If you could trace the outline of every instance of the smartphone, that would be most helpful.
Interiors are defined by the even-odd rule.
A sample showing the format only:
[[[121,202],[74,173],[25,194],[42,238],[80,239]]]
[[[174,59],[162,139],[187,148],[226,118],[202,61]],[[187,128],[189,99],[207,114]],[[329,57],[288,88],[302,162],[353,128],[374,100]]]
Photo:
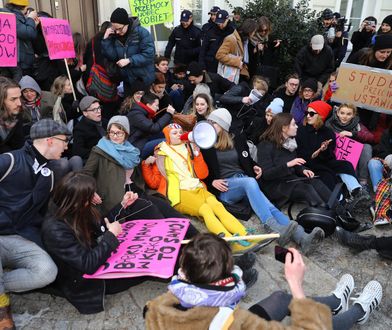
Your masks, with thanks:
[[[276,247],[275,245],[275,259],[280,262],[285,263],[286,254],[289,253],[293,256],[292,252],[287,249],[277,245]]]

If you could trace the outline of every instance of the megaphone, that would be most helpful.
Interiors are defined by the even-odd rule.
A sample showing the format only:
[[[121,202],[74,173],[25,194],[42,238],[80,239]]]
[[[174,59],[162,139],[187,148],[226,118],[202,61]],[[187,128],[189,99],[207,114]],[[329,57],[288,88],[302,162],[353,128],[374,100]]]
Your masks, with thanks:
[[[204,149],[208,149],[212,147],[216,142],[217,138],[217,134],[213,125],[206,121],[201,121],[196,124],[191,132],[181,135],[181,140],[187,140],[196,144],[199,148]]]

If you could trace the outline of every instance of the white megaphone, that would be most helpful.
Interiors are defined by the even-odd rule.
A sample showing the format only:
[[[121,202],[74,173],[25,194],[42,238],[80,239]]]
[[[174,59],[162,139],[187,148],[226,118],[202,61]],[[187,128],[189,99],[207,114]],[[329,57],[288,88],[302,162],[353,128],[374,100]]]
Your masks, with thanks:
[[[199,121],[194,127],[192,132],[186,133],[181,136],[181,140],[187,140],[196,144],[199,148],[204,149],[208,149],[212,147],[216,142],[217,138],[217,134],[214,127],[209,122],[205,121]]]

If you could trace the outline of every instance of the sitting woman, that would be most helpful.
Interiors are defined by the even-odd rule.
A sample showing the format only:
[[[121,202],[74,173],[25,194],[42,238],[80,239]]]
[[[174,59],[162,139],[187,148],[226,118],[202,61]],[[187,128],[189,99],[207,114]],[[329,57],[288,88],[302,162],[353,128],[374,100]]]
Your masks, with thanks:
[[[305,113],[309,104],[317,98],[317,93],[318,87],[317,82],[314,78],[310,78],[302,82],[300,87],[299,94],[294,101],[290,112],[293,116],[295,121],[298,126],[302,126],[303,122],[306,117]]]
[[[263,174],[260,180],[263,190],[271,201],[281,205],[288,201],[307,201],[312,205],[320,205],[328,202],[331,191],[321,180],[313,178],[315,174],[305,166],[306,162],[303,158],[298,158],[296,153],[297,145],[295,138],[298,128],[291,114],[287,113],[281,113],[275,116],[271,124],[262,137],[262,141],[258,144],[258,162],[261,166],[263,170]],[[309,178],[309,180],[300,180],[303,179]]]
[[[231,135],[229,131],[231,123],[231,116],[227,109],[221,108],[214,111],[209,115],[208,119],[213,125],[217,133],[218,137],[215,147],[202,151],[209,169],[209,175],[206,180],[209,190],[213,192],[218,196],[220,200],[229,204],[238,202],[245,198],[248,200],[253,210],[266,227],[280,234],[279,245],[285,245],[292,239],[301,246],[301,249],[306,253],[310,252],[324,237],[324,231],[318,227],[314,228],[311,234],[306,234],[302,226],[298,226],[296,222],[290,221],[288,217],[277,209],[267,198],[260,189],[257,180],[262,176],[262,169],[251,159],[247,143],[244,137],[240,134]]]
[[[197,116],[196,117],[196,121],[198,122],[206,119],[208,116],[214,109],[212,102],[212,98],[206,94],[202,93],[201,93],[197,95],[196,95],[193,101],[192,108],[192,113]]]
[[[147,86],[145,86],[143,82],[139,81],[135,81],[131,86],[129,92],[130,96],[126,97],[122,103],[119,112],[122,115],[128,115],[128,114],[131,110],[134,104],[140,103],[142,98],[144,95],[147,88]]]
[[[152,157],[143,162],[142,167],[144,178],[148,186],[167,196],[174,208],[181,213],[203,218],[208,230],[214,234],[229,237],[236,235],[244,236],[248,233],[245,227],[231,214],[225,209],[222,203],[218,202],[215,196],[208,192],[201,180],[208,176],[208,169],[200,152],[194,145],[190,146],[182,142],[180,137],[183,133],[181,126],[177,124],[171,124],[164,128],[166,141],[161,143],[156,151],[157,158]],[[232,244],[234,253],[242,253],[247,251],[254,250],[258,247],[256,243],[251,243],[241,240]]]
[[[319,175],[321,180],[332,190],[338,181],[338,175],[347,188],[350,194],[348,201],[348,210],[362,212],[370,206],[370,197],[366,190],[364,190],[356,178],[354,168],[350,162],[343,160],[337,160],[335,153],[336,142],[335,133],[323,124],[332,109],[330,105],[322,101],[316,101],[309,104],[304,125],[299,128],[297,136],[298,149],[297,150],[298,156],[305,160],[308,168],[313,171],[316,175]]]
[[[168,292],[148,302],[145,308],[146,329],[150,330],[169,329],[219,329],[224,323],[225,329],[333,329],[346,330],[352,328],[356,323],[364,324],[375,309],[379,305],[382,298],[382,288],[379,282],[373,280],[368,283],[349,309],[348,305],[350,295],[354,288],[354,281],[352,276],[348,274],[343,275],[331,295],[324,297],[306,298],[302,285],[305,272],[305,265],[301,256],[297,250],[290,248],[285,259],[285,276],[292,295],[282,291],[277,291],[253,306],[248,311],[239,307],[240,300],[245,296],[245,286],[241,276],[241,271],[233,265],[233,261],[228,244],[223,240],[210,234],[199,234],[188,244],[183,249],[180,259],[180,268],[177,276],[173,277],[168,287]],[[291,324],[280,323],[287,315],[291,315]]]
[[[372,157],[372,147],[369,143],[374,143],[374,135],[360,122],[360,118],[357,115],[357,110],[355,106],[351,104],[341,104],[338,108],[334,109],[332,116],[326,121],[325,126],[331,129],[335,133],[340,135],[340,137],[349,137],[364,144],[359,160],[357,170],[359,181],[363,187],[367,187],[369,175],[368,168],[367,169],[368,163]]]

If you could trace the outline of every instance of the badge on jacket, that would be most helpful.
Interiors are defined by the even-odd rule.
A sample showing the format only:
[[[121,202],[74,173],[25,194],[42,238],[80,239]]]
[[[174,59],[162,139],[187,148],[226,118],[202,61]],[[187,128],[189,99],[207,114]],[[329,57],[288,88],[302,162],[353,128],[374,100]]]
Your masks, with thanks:
[[[247,151],[243,151],[242,154],[242,156],[246,158],[247,156],[248,158],[249,153]]]

